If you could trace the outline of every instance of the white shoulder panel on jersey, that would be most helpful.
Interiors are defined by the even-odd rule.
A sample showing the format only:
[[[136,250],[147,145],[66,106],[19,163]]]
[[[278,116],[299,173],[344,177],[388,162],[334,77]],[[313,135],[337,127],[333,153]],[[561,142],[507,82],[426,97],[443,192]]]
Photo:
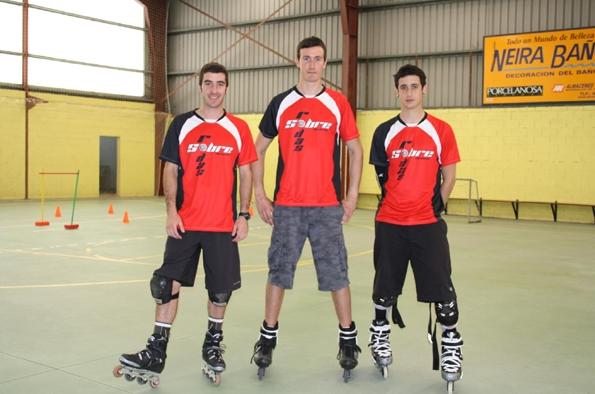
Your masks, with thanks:
[[[192,116],[185,121],[181,129],[178,140],[180,145],[181,144],[187,135],[194,129],[202,123],[203,123],[203,120],[196,116]]]
[[[390,128],[385,139],[384,144],[385,150],[387,149],[389,145],[393,138],[395,138],[406,126],[402,123],[397,120],[396,120],[392,126]]]
[[[334,99],[325,91],[325,92],[315,97],[320,101],[332,112],[335,117],[337,122],[336,131],[338,141],[340,133],[339,131],[339,127],[341,123],[341,114],[337,105]]]
[[[437,153],[437,157],[439,164],[443,164],[441,162],[441,152],[442,148],[440,139],[436,130],[432,124],[432,123],[426,119],[417,126],[431,137],[434,142],[436,146]]]
[[[227,116],[225,116],[225,117],[217,122],[223,127],[233,136],[236,141],[238,148],[238,152],[240,152],[242,148],[242,143],[241,139],[240,134],[236,126],[231,122]]]
[[[275,123],[277,130],[279,133],[280,118],[283,113],[288,108],[303,97],[294,90],[292,90],[282,101],[279,107],[276,117],[276,123]]]

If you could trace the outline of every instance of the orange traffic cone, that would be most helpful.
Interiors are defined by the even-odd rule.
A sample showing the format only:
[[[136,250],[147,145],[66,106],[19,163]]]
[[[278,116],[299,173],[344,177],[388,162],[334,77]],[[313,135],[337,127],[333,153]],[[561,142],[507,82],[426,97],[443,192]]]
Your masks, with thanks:
[[[111,203],[110,203],[108,207],[108,214],[113,215],[114,213],[113,207]]]
[[[60,218],[62,216],[60,207],[58,206],[57,205],[54,216],[57,218]]]
[[[253,209],[251,206],[249,209],[249,213],[252,217],[254,214]]]
[[[128,224],[129,222],[129,218],[127,210],[126,212],[125,210],[123,218],[123,222],[124,224]]]

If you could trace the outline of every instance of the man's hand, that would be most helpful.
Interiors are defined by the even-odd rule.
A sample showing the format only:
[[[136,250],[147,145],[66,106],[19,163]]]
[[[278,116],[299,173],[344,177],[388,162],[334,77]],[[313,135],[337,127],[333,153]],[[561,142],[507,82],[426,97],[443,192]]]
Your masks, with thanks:
[[[273,225],[273,206],[272,201],[265,196],[256,197],[256,205],[259,215],[263,221],[269,224],[269,225]]]
[[[345,198],[342,202],[344,213],[342,220],[342,224],[346,224],[350,219],[356,207],[358,197],[360,180],[361,180],[362,164],[363,156],[362,147],[358,137],[350,140],[345,143],[347,147],[349,155],[349,187]]]
[[[232,232],[232,241],[235,242],[239,242],[247,237],[248,231],[248,224],[247,220],[243,217],[239,215],[234,224]]]
[[[342,201],[342,205],[344,210],[344,212],[341,223],[346,224],[350,219],[356,207],[357,201],[357,197],[353,198],[350,197],[350,196],[346,196],[348,197]]]
[[[181,233],[186,233],[181,219],[177,212],[174,213],[168,213],[166,221],[166,229],[167,235],[173,238],[179,239],[183,238],[182,237]]]

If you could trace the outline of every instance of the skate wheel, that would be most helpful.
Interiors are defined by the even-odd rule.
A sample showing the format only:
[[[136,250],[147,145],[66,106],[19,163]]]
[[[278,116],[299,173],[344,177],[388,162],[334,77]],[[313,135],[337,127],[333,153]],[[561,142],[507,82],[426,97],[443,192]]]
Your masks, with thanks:
[[[119,378],[123,375],[122,368],[122,366],[121,365],[117,365],[113,370],[113,373],[114,377]]]
[[[145,378],[140,376],[136,378],[137,382],[139,385],[143,385],[147,384],[148,380]]]
[[[381,373],[384,379],[388,379],[388,367],[384,366],[383,368],[382,366]]]
[[[213,384],[216,386],[220,385],[221,381],[221,375],[219,373],[215,373],[212,379]]]
[[[214,385],[218,386],[221,382],[221,378],[220,373],[217,373],[205,365],[202,367],[202,371],[205,377],[206,376]]]
[[[343,375],[343,379],[345,383],[348,383],[351,377],[351,371],[346,369],[344,369]]]
[[[264,378],[265,374],[265,368],[260,367],[259,369],[258,367],[257,375],[259,380],[262,380]]]
[[[155,379],[151,379],[149,382],[150,387],[154,389],[158,388],[160,382],[159,378],[153,378]]]
[[[447,393],[449,394],[453,394],[454,392],[454,381],[448,381],[447,384]]]
[[[135,380],[135,376],[132,375],[128,373],[127,373],[125,374],[124,375],[124,376],[127,381],[131,381]]]

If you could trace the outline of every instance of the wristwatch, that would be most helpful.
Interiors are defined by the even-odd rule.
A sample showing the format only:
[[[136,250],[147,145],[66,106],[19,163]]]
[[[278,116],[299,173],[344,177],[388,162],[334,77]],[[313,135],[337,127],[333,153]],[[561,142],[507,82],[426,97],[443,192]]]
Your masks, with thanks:
[[[246,221],[250,220],[251,216],[249,212],[240,212],[239,211],[238,216],[241,217],[245,218]]]

